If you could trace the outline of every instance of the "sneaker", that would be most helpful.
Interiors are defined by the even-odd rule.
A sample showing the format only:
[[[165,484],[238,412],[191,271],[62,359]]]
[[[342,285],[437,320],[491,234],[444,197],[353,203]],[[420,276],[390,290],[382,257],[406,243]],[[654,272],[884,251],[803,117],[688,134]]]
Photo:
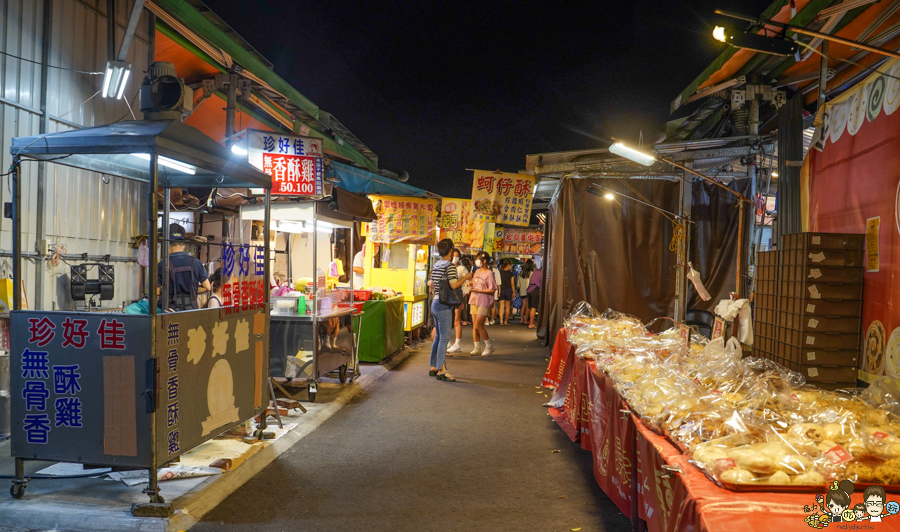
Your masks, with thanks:
[[[469,354],[472,356],[477,356],[481,354],[482,352],[482,347],[480,342],[476,343],[474,348],[473,349]]]
[[[461,351],[461,346],[458,342],[454,344],[448,348],[447,353],[457,353]]]
[[[481,353],[481,356],[489,356],[494,353],[495,350],[493,345],[489,344],[488,344]]]

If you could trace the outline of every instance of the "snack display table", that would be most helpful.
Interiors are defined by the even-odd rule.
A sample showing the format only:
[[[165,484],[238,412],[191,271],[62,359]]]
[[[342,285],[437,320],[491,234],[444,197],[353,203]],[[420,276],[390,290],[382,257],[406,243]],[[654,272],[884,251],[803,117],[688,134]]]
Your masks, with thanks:
[[[700,531],[725,532],[806,530],[810,527],[804,520],[816,511],[816,494],[757,491],[748,492],[732,491],[720,487],[692,464],[668,438],[655,432],[633,414],[616,390],[611,380],[592,361],[576,357],[574,346],[569,343],[564,330],[560,330],[544,380],[544,386],[549,386],[548,381],[560,383],[552,401],[565,400],[560,408],[550,408],[550,414],[571,439],[592,452],[594,477],[600,486],[621,511],[632,518],[635,530],[648,530],[652,532]],[[900,515],[884,515],[882,523],[865,522],[831,523],[829,529],[846,530],[870,529],[900,531]],[[864,501],[861,490],[851,495],[851,507]],[[888,493],[888,501],[896,500],[896,496]]]
[[[354,324],[359,338],[359,360],[367,362],[380,362],[398,350],[404,345],[403,296],[399,295],[385,300],[367,300],[362,307],[364,315],[361,319],[357,319]]]
[[[309,400],[314,403],[317,389],[316,383],[319,378],[330,372],[339,371],[339,381],[346,382],[348,366],[353,366],[354,339],[351,333],[350,322],[353,308],[334,309],[330,314],[292,316],[270,315],[270,376],[277,377],[306,378]],[[289,358],[294,358],[299,366],[292,372],[289,365],[294,363]]]

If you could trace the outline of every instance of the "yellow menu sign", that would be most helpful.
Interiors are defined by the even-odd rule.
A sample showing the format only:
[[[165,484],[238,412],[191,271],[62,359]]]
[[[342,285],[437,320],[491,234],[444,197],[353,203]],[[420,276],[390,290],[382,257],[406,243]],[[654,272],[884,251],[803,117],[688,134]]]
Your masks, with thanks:
[[[431,199],[399,196],[373,195],[369,196],[378,219],[370,227],[372,241],[382,243],[390,243],[401,242],[428,245],[436,244],[436,233],[435,229],[438,206],[437,200]]]
[[[529,225],[535,181],[535,177],[531,175],[475,170],[474,174],[472,194],[472,200],[475,219],[487,222],[493,222],[504,225],[525,226]]]
[[[484,221],[475,220],[470,199],[443,198],[441,202],[440,217],[440,239],[448,238],[454,241],[454,246],[464,248],[481,248],[483,244],[484,232]]]

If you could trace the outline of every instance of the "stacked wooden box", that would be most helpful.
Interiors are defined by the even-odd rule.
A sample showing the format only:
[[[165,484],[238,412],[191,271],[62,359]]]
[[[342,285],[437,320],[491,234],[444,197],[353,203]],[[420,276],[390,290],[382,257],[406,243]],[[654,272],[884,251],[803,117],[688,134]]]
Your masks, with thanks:
[[[803,375],[808,382],[827,389],[855,387],[859,362],[864,262],[864,234],[800,233],[783,237],[782,250],[760,254],[769,256],[760,260],[754,330],[761,338],[759,354]],[[761,330],[757,333],[757,322]]]

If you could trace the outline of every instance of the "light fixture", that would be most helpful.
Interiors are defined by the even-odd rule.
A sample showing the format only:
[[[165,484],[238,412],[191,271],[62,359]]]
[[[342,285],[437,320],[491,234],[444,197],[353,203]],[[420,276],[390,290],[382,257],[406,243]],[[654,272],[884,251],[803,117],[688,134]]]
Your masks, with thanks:
[[[648,167],[653,165],[656,160],[655,156],[639,151],[624,145],[620,142],[616,142],[609,147],[610,152],[623,157],[637,163]]]
[[[611,193],[606,193],[604,196],[605,199],[610,200],[614,200],[615,196]]]
[[[130,62],[116,61],[108,61],[104,76],[101,94],[103,98],[114,98],[121,99],[123,95],[130,73],[132,66]]]
[[[798,45],[793,41],[782,36],[776,37],[770,37],[747,31],[736,30],[730,27],[716,26],[713,31],[713,37],[717,40],[728,44],[734,47],[779,56],[794,56],[798,50]]]
[[[231,151],[235,154],[241,156],[247,156],[248,154],[248,150],[238,144],[233,144],[231,147]]]
[[[715,26],[713,33],[713,37],[717,40],[721,42],[726,42],[725,28],[721,26]]]
[[[777,179],[778,175],[779,175],[777,171],[772,171],[771,174],[772,177],[776,177]]]
[[[178,171],[192,175],[196,173],[195,167],[183,162],[168,158],[163,156],[158,156],[158,164]],[[150,160],[150,155],[145,153],[133,153],[130,155],[148,161]]]
[[[289,233],[307,233],[311,231],[306,228],[303,222],[289,221],[284,220],[280,220],[275,222],[275,226],[278,231]]]

